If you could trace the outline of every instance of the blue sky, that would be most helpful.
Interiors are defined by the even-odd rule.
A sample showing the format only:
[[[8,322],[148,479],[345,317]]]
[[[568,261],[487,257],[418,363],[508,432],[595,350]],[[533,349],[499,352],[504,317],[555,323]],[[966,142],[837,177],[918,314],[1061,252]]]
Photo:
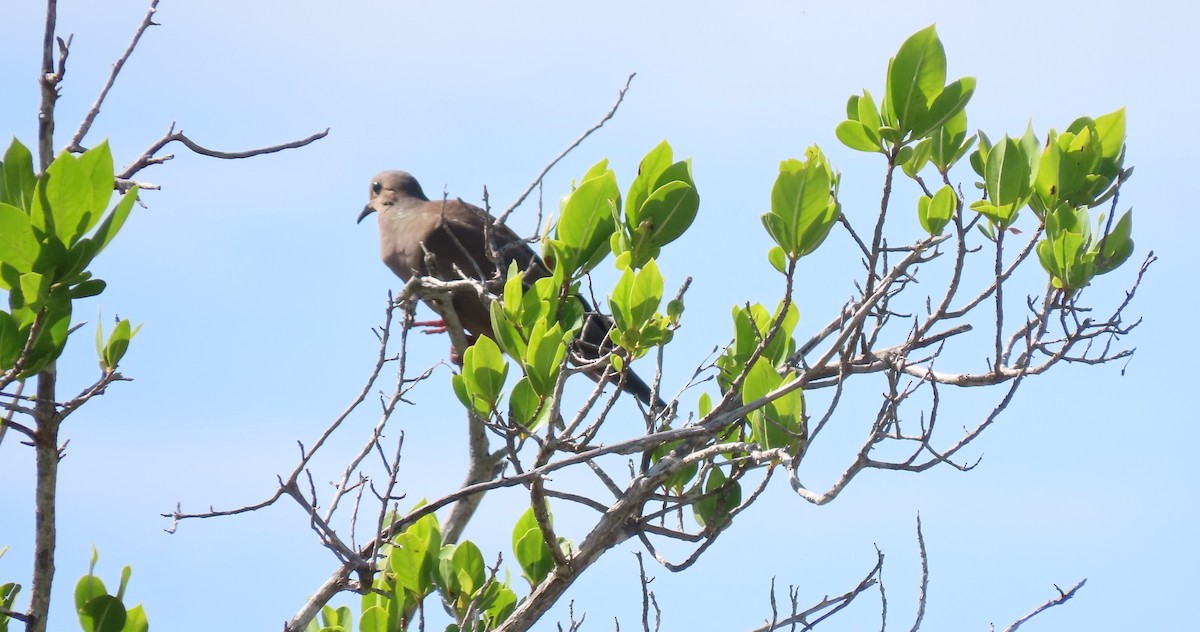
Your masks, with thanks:
[[[1199,58],[1192,6],[1113,2],[731,3],[604,3],[167,2],[116,86],[89,139],[109,138],[118,163],[127,164],[175,122],[198,143],[231,150],[278,143],[331,127],[329,137],[305,149],[242,161],[216,161],[173,147],[178,158],[139,176],[158,185],[95,267],[110,289],[75,312],[91,322],[98,311],[146,323],[121,369],[136,381],[115,386],[68,421],[61,477],[59,568],[53,629],[74,629],[69,592],[96,544],[102,576],[113,584],[123,564],[134,566],[129,595],[145,604],[155,630],[278,629],[335,567],[295,506],[284,503],[253,515],[185,524],[170,536],[162,511],[238,506],[264,499],[295,461],[297,439],[309,443],[352,398],[370,369],[386,291],[400,284],[379,262],[375,226],[353,224],[373,173],[395,167],[414,172],[428,191],[478,202],[486,184],[494,207],[506,208],[548,162],[608,109],[629,72],[639,73],[617,117],[551,172],[544,183],[548,208],[590,165],[607,156],[626,188],[642,155],[664,137],[693,162],[703,206],[693,229],[659,261],[671,286],[693,275],[684,328],[666,363],[665,384],[680,388],[709,350],[729,337],[728,309],[747,300],[775,304],[781,286],[764,259],[769,239],[759,224],[779,162],[819,143],[843,174],[842,199],[850,220],[865,223],[877,207],[883,163],[841,146],[832,135],[850,93],[881,90],[887,60],[910,33],[936,22],[953,77],[978,77],[968,120],[992,136],[1066,126],[1073,118],[1127,107],[1130,180],[1121,203],[1135,208],[1136,263],[1152,248],[1159,256],[1132,309],[1146,321],[1126,342],[1139,350],[1128,365],[1064,367],[1026,385],[1017,402],[967,453],[983,462],[966,475],[944,467],[922,475],[866,472],[831,505],[814,508],[778,482],[688,573],[649,566],[667,629],[751,629],[768,617],[768,582],[799,585],[801,605],[847,590],[873,565],[875,544],[885,551],[889,610],[897,627],[912,619],[919,572],[914,520],[920,511],[933,572],[924,630],[1001,629],[1063,588],[1088,577],[1080,596],[1022,629],[1171,629],[1193,619],[1196,502],[1190,449],[1199,437],[1189,403],[1191,310],[1197,222],[1184,195],[1193,176],[1188,110],[1198,99],[1189,68]],[[60,2],[60,32],[75,33],[55,146],[65,145],[146,8],[142,1]],[[398,421],[406,434],[405,491],[412,500],[446,494],[462,479],[463,418],[444,367]],[[0,132],[34,143],[41,8],[25,1],[6,8]],[[610,552],[552,611],[543,628],[565,619],[568,600],[588,615],[587,629],[634,628],[640,603],[630,544]],[[32,516],[32,454],[11,435],[0,448],[0,544],[12,547],[0,562],[0,580],[28,582]],[[823,324],[852,289],[847,237],[834,233],[823,257],[801,265],[801,331]],[[814,486],[837,475],[853,455],[864,420],[849,413],[877,406],[878,381],[854,401],[812,468]],[[509,554],[509,532],[525,496],[489,495],[468,534],[490,557]],[[316,465],[316,481],[333,480],[376,418],[366,406]],[[90,338],[84,335],[63,358],[61,390],[70,392],[95,378]],[[878,625],[878,602],[867,597],[824,629],[857,630]],[[1089,289],[1092,299],[1107,306],[1131,281],[1134,262]],[[446,339],[414,338],[414,367],[444,360]],[[965,395],[949,428],[973,424],[992,400]],[[527,203],[512,222],[531,231],[536,209]],[[564,512],[564,529],[583,525]]]

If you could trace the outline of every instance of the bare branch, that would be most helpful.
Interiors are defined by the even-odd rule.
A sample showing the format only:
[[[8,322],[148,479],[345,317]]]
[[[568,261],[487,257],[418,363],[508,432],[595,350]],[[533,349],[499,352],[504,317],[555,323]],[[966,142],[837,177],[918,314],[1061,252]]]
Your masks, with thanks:
[[[923,619],[927,602],[929,579],[929,574],[928,557],[925,543],[922,531],[920,515],[918,513],[917,520],[917,538],[922,571],[921,578],[921,583],[918,596],[918,608],[911,632],[917,632]]]
[[[840,596],[824,598],[819,602],[807,609],[775,622],[754,629],[750,632],[768,632],[797,624],[803,625],[805,630],[810,630],[826,619],[847,606],[856,598],[877,583],[884,559],[883,553],[877,551],[877,560],[876,564],[855,587]]]
[[[586,131],[554,159],[548,163],[529,186],[517,199],[512,205],[497,217],[496,223],[504,223],[508,217],[528,196],[534,188],[538,186],[549,171],[563,158],[582,143],[586,138],[599,129],[608,121],[612,119],[624,98],[636,73],[630,73],[624,85],[620,90],[616,101],[600,121]]]
[[[80,152],[84,151],[80,144],[98,115],[105,98],[115,82],[124,65],[130,57],[144,32],[151,26],[155,24],[153,18],[160,0],[152,0],[146,14],[136,30],[134,35],[126,50],[116,61],[109,76],[96,101],[86,115],[80,126],[66,148],[66,151],[75,152]]]
[[[209,149],[198,144],[185,135],[182,131],[175,131],[175,124],[172,123],[167,133],[147,149],[138,158],[116,177],[118,181],[128,180],[143,169],[151,165],[163,163],[173,158],[173,155],[157,156],[156,154],[172,142],[180,142],[196,154],[221,159],[242,159],[302,147],[325,137],[329,133],[329,128],[298,140],[271,146],[241,151],[226,152]]]
[[[1078,590],[1084,586],[1087,580],[1085,578],[1065,592],[1056,585],[1055,589],[1059,592],[1059,596],[1052,599],[1043,604],[1033,611],[1016,621],[1005,630],[1005,632],[1014,632],[1023,624],[1044,611],[1052,607],[1060,605],[1074,597]]]

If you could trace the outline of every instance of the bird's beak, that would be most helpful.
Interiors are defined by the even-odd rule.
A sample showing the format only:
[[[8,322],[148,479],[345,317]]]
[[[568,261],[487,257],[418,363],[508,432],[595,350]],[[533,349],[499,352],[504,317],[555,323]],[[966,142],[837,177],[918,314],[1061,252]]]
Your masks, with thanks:
[[[364,219],[376,211],[370,204],[367,204],[357,218],[357,223],[361,224]]]

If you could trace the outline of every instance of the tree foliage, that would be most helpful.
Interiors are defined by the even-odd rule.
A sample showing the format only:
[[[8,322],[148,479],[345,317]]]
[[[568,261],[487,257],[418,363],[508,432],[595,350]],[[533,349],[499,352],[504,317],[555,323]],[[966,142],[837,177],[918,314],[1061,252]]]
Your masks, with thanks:
[[[1106,317],[1085,300],[1094,277],[1120,269],[1133,254],[1131,211],[1118,208],[1119,193],[1133,169],[1125,166],[1125,111],[1078,118],[1059,130],[990,139],[984,132],[968,133],[967,108],[977,84],[972,76],[947,82],[946,53],[933,26],[908,37],[888,64],[880,100],[867,90],[850,97],[835,136],[849,149],[879,155],[885,173],[877,215],[843,208],[838,191],[864,182],[835,168],[832,154],[815,146],[781,162],[760,222],[773,244],[763,257],[777,275],[779,300],[772,306],[748,302],[732,306],[728,342],[684,384],[671,383],[660,367],[686,317],[687,281],[673,291],[658,262],[698,218],[702,203],[690,158],[679,160],[666,140],[649,149],[625,188],[606,159],[595,163],[562,196],[556,219],[536,240],[550,274],[531,282],[514,263],[501,279],[415,280],[388,302],[375,367],[368,384],[263,503],[235,510],[167,514],[176,522],[259,509],[287,497],[301,507],[305,524],[336,557],[336,569],[285,627],[294,632],[424,630],[429,603],[441,604],[453,632],[530,629],[598,558],[630,539],[669,571],[685,571],[729,528],[760,529],[737,518],[777,478],[783,478],[799,500],[826,505],[867,469],[920,472],[939,465],[969,470],[955,455],[998,419],[1024,381],[1064,362],[1100,364],[1129,356],[1117,341],[1134,327],[1122,319],[1152,255]],[[173,129],[126,173],[116,174],[107,143],[81,148],[89,118],[66,151],[34,168],[33,153],[15,139],[0,162],[0,287],[8,294],[8,308],[0,311],[0,440],[12,428],[38,447],[39,479],[52,510],[58,427],[66,416],[121,377],[117,369],[138,330],[128,319],[95,330],[101,377],[73,400],[52,398],[55,363],[70,338],[74,302],[99,294],[107,287],[88,268],[120,231],[138,198],[137,170],[167,159],[153,157],[170,141],[196,145]],[[450,379],[469,426],[469,472],[462,488],[401,512],[395,500],[403,442],[384,435],[406,394],[432,378],[432,370],[413,373],[407,362],[407,342],[416,303],[463,285],[489,296],[494,339],[481,337],[461,352],[462,366]],[[824,491],[805,486],[803,471],[827,424],[862,411],[841,408],[843,393],[872,377],[885,385],[878,412],[839,477]],[[381,399],[381,419],[325,499],[299,484],[327,439],[364,400],[386,368],[396,370],[395,388]],[[863,266],[850,297],[826,324],[802,321],[798,274],[838,230]],[[74,593],[82,629],[135,632],[148,629],[144,610],[124,607],[128,566],[114,596],[91,571]],[[520,487],[529,503],[511,530],[511,552],[487,551],[461,536],[487,491]],[[594,292],[591,275],[611,257],[617,280],[603,295],[612,318],[612,353],[592,363],[572,351],[586,320],[576,294]],[[937,420],[945,386],[980,388],[997,401],[974,426],[949,439]],[[24,614],[14,609],[20,585],[0,584],[0,632],[15,618],[44,631],[50,584],[44,570],[35,569],[31,605]],[[633,424],[615,405],[619,384],[633,365],[653,375],[654,401]],[[852,591],[772,620],[770,630],[819,621],[878,583],[882,559]],[[555,486],[552,474],[565,470],[591,472],[611,497]],[[555,525],[552,509],[571,505],[593,512],[589,526],[568,538]],[[1044,286],[1020,286],[1032,259],[1041,264]],[[360,594],[359,610],[329,604],[343,590]],[[962,173],[974,174],[978,200],[963,195]],[[368,485],[380,501],[373,517],[362,500]],[[691,548],[682,560],[668,557],[663,543]],[[38,378],[39,395],[23,399],[24,380]],[[53,511],[48,543],[39,531],[39,547],[53,556]],[[312,142],[306,141],[217,157],[238,157]],[[985,345],[962,335],[977,328],[987,333]],[[370,524],[367,540],[356,539],[359,524]],[[599,379],[588,392],[580,374]]]

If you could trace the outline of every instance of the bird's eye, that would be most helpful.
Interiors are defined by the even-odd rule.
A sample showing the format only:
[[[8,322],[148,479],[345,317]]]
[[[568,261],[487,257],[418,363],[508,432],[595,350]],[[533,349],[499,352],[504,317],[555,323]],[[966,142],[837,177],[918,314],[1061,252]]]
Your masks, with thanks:
[[[382,185],[379,181],[374,181],[371,186],[372,192],[377,195],[382,192]]]

